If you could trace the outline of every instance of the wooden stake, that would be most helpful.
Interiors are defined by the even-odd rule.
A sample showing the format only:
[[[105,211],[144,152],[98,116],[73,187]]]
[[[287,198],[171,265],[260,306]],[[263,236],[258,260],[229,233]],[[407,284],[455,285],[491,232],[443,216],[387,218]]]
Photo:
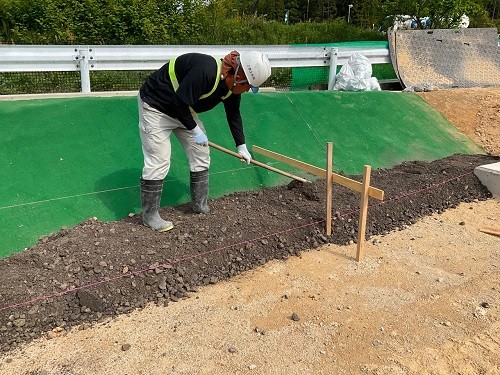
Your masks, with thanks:
[[[365,165],[364,169],[362,186],[361,201],[361,206],[359,218],[358,230],[357,251],[356,259],[359,263],[364,257],[364,245],[365,239],[366,225],[368,206],[369,196],[368,191],[370,184],[371,170],[371,166]]]
[[[327,142],[327,155],[326,178],[326,185],[327,183],[326,190],[326,235],[329,236],[331,235],[332,227],[332,211],[333,181],[332,177],[333,171],[333,146],[332,142]]]
[[[257,161],[252,159],[250,163],[269,170],[280,174],[301,182],[311,182],[306,179],[294,175],[263,163]],[[238,158],[243,160],[243,158],[240,154],[235,152],[213,143],[209,141],[208,144],[209,146],[219,150],[223,152]]]
[[[321,178],[326,178],[327,183],[326,190],[326,223],[325,227],[326,235],[331,235],[332,227],[331,223],[332,215],[332,210],[333,182],[356,192],[361,192],[361,206],[358,229],[357,253],[356,260],[359,261],[364,258],[364,247],[369,196],[379,200],[384,200],[384,191],[370,186],[371,166],[365,165],[362,183],[348,178],[333,172],[333,146],[330,141],[327,145],[327,169],[322,169],[317,167],[262,148],[257,146],[253,146],[253,151],[272,158],[301,169],[304,171]],[[498,235],[500,234],[488,232],[492,234]]]

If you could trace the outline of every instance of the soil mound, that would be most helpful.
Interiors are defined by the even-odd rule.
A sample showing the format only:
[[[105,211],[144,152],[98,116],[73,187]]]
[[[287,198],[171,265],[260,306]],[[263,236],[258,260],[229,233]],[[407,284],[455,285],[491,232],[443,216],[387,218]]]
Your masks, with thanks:
[[[166,233],[157,233],[143,226],[138,216],[115,222],[102,222],[92,219],[41,239],[37,245],[13,256],[0,260],[0,351],[8,351],[55,328],[64,330],[74,326],[89,324],[145,307],[150,301],[162,305],[187,297],[201,285],[212,284],[263,264],[272,259],[283,259],[326,243],[347,244],[357,239],[359,195],[339,186],[334,186],[332,237],[324,236],[325,185],[322,181],[304,185],[294,181],[288,185],[251,192],[234,193],[210,202],[212,212],[208,215],[193,215],[188,205],[162,208],[162,216],[174,222],[174,229]],[[454,207],[463,202],[488,199],[491,195],[472,172],[476,166],[500,161],[499,157],[483,155],[454,155],[447,158],[430,162],[407,162],[390,169],[372,171],[371,185],[385,191],[385,202],[370,201],[367,226],[367,236],[386,233],[406,227],[422,217]],[[361,176],[350,176],[359,181]]]

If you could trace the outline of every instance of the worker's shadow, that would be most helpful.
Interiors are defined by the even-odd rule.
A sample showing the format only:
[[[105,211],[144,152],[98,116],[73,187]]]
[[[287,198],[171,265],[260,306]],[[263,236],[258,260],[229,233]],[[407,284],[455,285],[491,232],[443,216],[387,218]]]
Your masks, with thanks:
[[[94,194],[101,202],[115,219],[121,219],[127,216],[131,213],[138,213],[141,211],[140,192],[140,184],[141,168],[131,168],[116,171],[105,176],[97,180],[94,187]],[[168,179],[168,176],[164,184],[164,191],[161,205],[174,205],[186,198],[189,188],[187,185],[178,179]]]

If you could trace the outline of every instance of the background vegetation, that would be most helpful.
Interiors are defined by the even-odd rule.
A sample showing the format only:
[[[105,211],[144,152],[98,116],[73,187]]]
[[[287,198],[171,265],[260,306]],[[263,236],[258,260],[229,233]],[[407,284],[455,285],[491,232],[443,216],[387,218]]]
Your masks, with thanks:
[[[83,45],[231,45],[316,44],[351,41],[367,41],[388,40],[385,31],[393,23],[394,15],[409,15],[415,18],[430,16],[433,20],[433,27],[454,27],[462,14],[467,14],[471,19],[470,27],[499,27],[500,0],[0,0],[0,44]],[[80,81],[79,72],[13,72],[0,74],[0,95],[11,94],[74,92],[80,91]],[[125,71],[91,71],[91,91],[137,90],[149,72]],[[275,69],[267,84],[274,87],[288,89],[292,86],[292,69]],[[396,79],[391,63],[374,66],[373,75],[380,79]],[[325,68],[314,83],[327,82],[328,72]]]
[[[430,16],[434,22],[434,27],[452,27],[465,12],[471,19],[470,27],[499,27],[500,0],[0,0],[0,44],[160,44],[271,44],[316,43],[369,40],[386,40],[383,33],[395,14],[406,14],[416,17]]]

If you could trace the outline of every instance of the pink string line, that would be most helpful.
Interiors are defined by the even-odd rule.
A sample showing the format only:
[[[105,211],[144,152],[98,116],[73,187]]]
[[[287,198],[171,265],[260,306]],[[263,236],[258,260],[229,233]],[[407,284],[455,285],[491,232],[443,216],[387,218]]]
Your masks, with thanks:
[[[147,268],[132,271],[112,277],[108,277],[100,280],[77,287],[71,287],[65,290],[58,292],[54,292],[50,294],[42,295],[32,299],[0,307],[0,312],[33,304],[37,302],[42,302],[71,293],[81,290],[88,289],[99,285],[106,284],[122,279],[134,276],[160,268],[166,268],[172,265],[204,256],[220,252],[227,249],[248,244],[275,236],[281,234],[290,232],[325,222],[324,220],[317,221],[286,229],[266,235],[217,248],[200,253],[190,255],[177,259],[171,259],[164,263],[151,265]],[[436,188],[452,181],[457,180],[465,176],[472,174],[474,172],[470,172],[436,183],[428,185],[420,189],[403,194],[370,206],[375,207],[410,196],[415,195],[421,192]],[[342,218],[360,211],[360,209],[356,209],[344,213],[339,216]]]

